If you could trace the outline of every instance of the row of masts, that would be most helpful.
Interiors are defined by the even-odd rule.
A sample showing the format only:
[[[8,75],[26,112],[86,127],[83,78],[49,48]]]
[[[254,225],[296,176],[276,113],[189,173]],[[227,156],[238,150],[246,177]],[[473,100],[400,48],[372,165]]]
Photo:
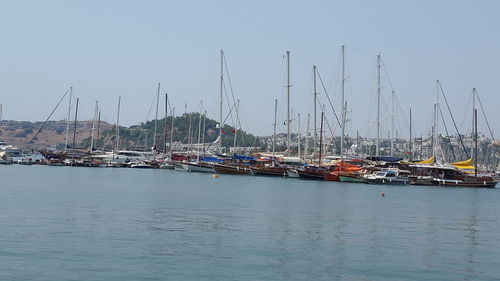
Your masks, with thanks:
[[[437,94],[437,99],[434,108],[433,121],[431,138],[432,156],[436,160],[438,148],[438,120],[440,115],[444,119],[439,107],[439,96],[441,92],[444,97],[453,123],[463,149],[466,151],[462,138],[450,109],[438,79],[436,82]],[[341,114],[340,127],[341,131],[340,136],[340,159],[344,159],[345,150],[346,122],[347,102],[345,102],[345,45],[341,46],[341,76],[340,80],[341,92]],[[376,141],[375,156],[381,156],[381,83],[381,54],[377,53],[377,73],[376,102],[377,106],[376,127]],[[287,151],[291,151],[291,134],[290,130],[291,124],[290,109],[290,90],[291,86],[290,77],[290,52],[286,50],[287,80],[286,84],[287,110],[287,118],[286,122],[287,128],[287,139],[286,143]],[[314,154],[318,153],[317,146],[318,142],[317,135],[317,106],[318,102],[317,95],[318,95],[316,82],[317,74],[317,67],[313,64],[313,123],[314,131],[313,136]],[[477,159],[477,124],[477,114],[476,103],[477,95],[476,88],[473,88],[473,141],[471,157]],[[396,114],[396,98],[395,91],[392,90],[391,120],[390,139],[390,156],[394,157],[394,136],[395,126],[394,121]],[[410,120],[409,124],[410,140],[410,160],[412,160],[413,153],[412,144],[412,124],[412,113],[410,108]],[[276,120],[277,100],[275,100],[275,118],[273,131],[274,136],[276,134]],[[298,155],[300,158],[300,124],[299,122],[299,144],[297,150]],[[275,150],[275,143],[276,137],[273,136],[273,155]],[[308,145],[307,137],[310,135],[306,131],[306,145]],[[494,139],[492,131],[490,130],[491,138]],[[470,154],[465,152],[467,159]]]
[[[341,160],[344,156],[344,144],[346,116],[345,89],[345,47],[343,44],[341,48],[342,56],[342,65],[341,88],[341,104],[342,108],[341,115],[341,139],[340,146]],[[286,51],[287,77],[287,82],[286,86],[287,92],[287,118],[286,122],[287,128],[287,139],[286,143],[287,151],[291,151],[291,134],[290,129],[292,120],[290,114],[291,110],[290,106],[291,102],[290,97],[290,90],[291,86],[290,77],[290,51]],[[318,101],[317,94],[318,96],[317,85],[317,66],[313,64],[313,122],[314,134],[313,132],[314,139],[313,144],[314,154],[318,153],[317,138],[317,105]],[[277,99],[275,101],[275,116],[273,134],[273,156],[275,147]],[[310,116],[308,114],[306,138],[308,138],[309,124],[309,120]],[[298,115],[299,129],[299,142],[301,137],[300,122],[300,114]],[[322,144],[320,144],[319,159],[321,160]],[[323,121],[324,110],[321,111],[321,126]],[[301,158],[300,145],[298,145],[298,157]],[[378,82],[379,87],[378,94],[380,91],[380,81]],[[323,128],[320,129],[320,134],[322,134]],[[379,68],[379,81],[380,79],[380,66]],[[322,142],[322,136],[320,136],[320,143]],[[379,141],[379,135],[377,141],[377,148]],[[308,150],[306,146],[305,152],[306,154]],[[306,145],[308,145],[308,141],[306,139]]]
[[[340,136],[340,159],[344,159],[345,151],[345,147],[347,102],[345,100],[345,45],[341,46],[341,76],[340,80],[341,92],[341,119],[339,123],[341,131]],[[290,51],[286,51],[286,62],[287,66],[286,77],[287,118],[286,123],[287,128],[286,151],[291,153],[291,124],[292,120],[290,107],[291,103],[290,91],[292,86],[290,79]],[[381,92],[381,54],[377,53],[377,88],[376,92],[377,102],[376,137],[376,146],[375,155],[380,156],[381,123],[380,118]],[[317,111],[318,97],[317,84],[317,67],[313,64],[313,122],[314,134],[313,149],[315,155],[318,151],[317,131]],[[224,85],[224,51],[220,50],[220,70],[219,131],[219,137],[222,137],[224,124],[223,113]],[[439,105],[439,92],[443,90],[437,80],[437,98],[434,108],[432,131],[432,156],[436,158],[437,148]],[[158,125],[159,103],[161,89],[161,85],[159,82],[156,94],[156,108],[153,137],[155,145],[152,150],[157,150],[156,145]],[[392,99],[390,141],[390,156],[394,155],[393,150],[395,106],[395,92],[393,89],[392,94]],[[119,151],[120,135],[119,125],[120,115],[121,97],[118,98],[118,108],[115,126],[115,140],[114,151]],[[90,151],[94,149],[95,125],[96,118],[100,120],[100,112],[96,101],[95,106],[90,145]],[[68,147],[69,131],[69,122],[71,113],[73,88],[70,87],[69,92],[68,121],[66,130],[65,151]],[[272,153],[275,154],[276,145],[277,107],[277,99],[273,108],[275,108],[273,128],[273,134]],[[76,125],[79,102],[77,97],[76,102],[75,125],[73,133],[73,147],[76,147]],[[198,122],[198,144],[201,140],[201,123],[202,125],[201,113],[203,109],[203,104],[201,101],[200,106],[200,118]],[[476,90],[474,87],[473,93],[474,97],[473,102],[474,118],[473,125],[477,125],[477,114],[475,102]],[[412,117],[410,108],[410,155],[412,155]],[[307,121],[306,146],[308,146],[310,116],[308,113]],[[168,107],[169,103],[167,94],[166,93],[165,116],[165,121],[167,123]],[[299,124],[299,131],[298,136],[299,142],[302,137],[300,127],[300,114],[298,114]],[[301,147],[299,143],[297,153],[301,157]],[[239,109],[239,99],[238,104],[234,104],[237,114]],[[233,146],[236,146],[236,131],[235,133]],[[170,143],[172,144],[174,134],[170,134],[171,138]],[[164,139],[166,139],[166,123],[165,124]],[[306,148],[303,154],[305,155],[310,151]],[[472,156],[477,155],[477,151],[472,151]],[[319,149],[319,154],[322,154],[321,143]],[[474,135],[474,140],[477,144],[477,135]],[[163,148],[166,152],[166,141]],[[172,116],[174,116],[174,112],[172,108]],[[324,116],[324,108],[321,115]],[[323,122],[323,116],[320,121]],[[323,130],[321,127],[320,134]],[[477,130],[473,134],[477,134]]]

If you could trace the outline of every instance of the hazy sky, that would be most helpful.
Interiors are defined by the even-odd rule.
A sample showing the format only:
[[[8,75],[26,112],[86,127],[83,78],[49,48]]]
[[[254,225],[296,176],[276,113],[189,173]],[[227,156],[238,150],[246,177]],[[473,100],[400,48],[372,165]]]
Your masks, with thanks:
[[[306,126],[306,115],[312,112],[312,65],[316,65],[336,110],[340,111],[339,71],[342,44],[346,44],[346,100],[348,104],[348,133],[374,137],[376,112],[376,53],[381,52],[385,69],[382,74],[382,123],[384,135],[390,127],[391,89],[395,89],[401,107],[405,115],[412,108],[417,135],[426,134],[431,128],[433,103],[436,99],[436,79],[441,81],[458,125],[465,131],[471,131],[471,87],[477,87],[490,123],[496,132],[500,131],[499,98],[500,51],[500,1],[87,1],[0,1],[0,101],[4,108],[3,119],[22,120],[44,120],[69,86],[73,86],[75,96],[80,98],[79,119],[92,119],[94,100],[99,102],[104,120],[114,123],[118,96],[122,96],[121,124],[130,125],[145,121],[153,101],[158,81],[162,83],[161,94],[168,92],[177,114],[187,111],[198,111],[202,99],[209,116],[218,120],[219,70],[219,51],[224,49],[235,97],[240,100],[240,116],[243,129],[262,135],[272,133],[274,98],[278,99],[279,131],[286,131],[283,122],[286,118],[286,64],[283,56],[288,49],[291,53],[291,102],[294,114],[301,112],[302,131]],[[326,117],[333,126],[333,115],[322,86],[318,81],[319,102],[326,105]],[[402,113],[398,111],[396,121],[399,136],[408,136],[408,131]],[[68,101],[64,101],[51,120],[66,119]],[[484,121],[479,119],[480,131],[486,132]],[[295,115],[293,127],[297,130],[298,119]],[[446,106],[442,104],[443,113],[448,120]],[[160,110],[163,116],[163,95]],[[229,107],[224,104],[225,116]],[[152,110],[149,119],[155,115]]]

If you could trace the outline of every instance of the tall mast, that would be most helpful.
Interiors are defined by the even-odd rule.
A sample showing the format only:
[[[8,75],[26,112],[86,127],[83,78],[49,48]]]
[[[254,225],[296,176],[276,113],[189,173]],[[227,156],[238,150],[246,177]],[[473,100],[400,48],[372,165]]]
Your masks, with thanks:
[[[70,90],[69,95],[68,115],[67,118],[66,134],[65,141],[65,147],[64,151],[67,152],[68,142],[69,127],[70,121],[71,108],[72,96],[72,85],[69,90]]]
[[[318,165],[321,166],[322,150],[322,137],[323,127],[324,111],[321,112],[320,130],[319,148],[319,152]]]
[[[291,137],[290,134],[290,125],[291,121],[290,116],[290,89],[291,85],[290,84],[290,51],[288,51],[286,52],[287,58],[287,123],[287,150],[291,149],[290,148]]]
[[[304,155],[304,159],[306,162],[307,158],[307,155],[309,151],[309,132],[310,118],[310,114],[308,114],[307,117],[306,135],[305,142]]]
[[[314,148],[314,154],[318,153],[317,152],[317,86],[316,82],[317,76],[317,68],[314,64],[313,67],[313,105],[314,111],[313,115],[314,131],[313,138],[314,144],[313,142]]]
[[[3,106],[4,105],[0,104],[0,121],[2,121],[3,117]]]
[[[300,117],[300,113],[298,113],[298,138],[297,142],[298,146],[298,156],[300,159],[301,155],[301,129],[300,124],[301,122]]]
[[[273,132],[272,152],[273,156],[273,164],[274,166],[275,150],[276,135],[277,117],[277,99],[275,99],[274,114]]]
[[[356,155],[360,156],[359,155],[359,131],[356,131]]]
[[[436,83],[436,91],[437,89],[436,96],[436,101],[434,105],[434,112],[433,123],[432,150],[432,156],[435,159],[437,152],[437,148],[438,142],[437,138],[438,114],[439,94],[439,80],[437,80]]]
[[[170,141],[170,153],[172,156],[173,148],[173,141],[174,125],[174,119],[175,111],[175,107],[173,107],[171,113],[171,124]]]
[[[472,138],[471,153],[471,157],[475,159],[476,157],[477,159],[477,155],[475,155],[475,148],[474,150],[475,140],[474,136],[475,132],[475,128],[476,120],[475,122],[476,103],[475,105],[476,99],[476,89],[477,88],[473,87],[473,94],[472,103],[473,107],[472,109],[473,113],[472,126],[472,133],[473,137]]]
[[[76,146],[76,138],[77,122],[78,112],[79,98],[77,98],[76,103],[75,118],[74,122],[74,126],[73,143],[73,150]]]
[[[200,153],[201,145],[200,147],[201,133],[202,115],[203,105],[203,101],[200,101],[200,108],[198,132],[198,137],[197,141],[198,145],[197,150],[197,161],[199,161]]]
[[[413,160],[412,139],[412,112],[410,108],[409,114],[409,118],[410,122],[409,123],[410,130],[409,139],[409,160],[411,161]]]
[[[223,71],[223,67],[224,53],[222,49],[220,52],[220,102],[219,107],[220,105],[219,128],[219,137],[222,138],[222,130],[223,116],[222,112],[223,108],[223,86],[224,80]]]
[[[97,134],[96,143],[100,138],[100,125],[101,115],[101,111],[98,111],[98,115],[97,128]]]
[[[396,91],[392,90],[392,101],[391,118],[391,128],[390,145],[390,155],[392,158],[393,154],[393,145],[394,133],[394,129],[395,105],[395,92]]]
[[[167,146],[166,148],[167,131],[167,127],[168,109],[168,93],[165,93],[165,109],[164,126],[164,130],[163,147],[163,157],[167,156],[166,155]]]
[[[203,128],[202,133],[203,131],[202,136],[202,143],[204,155],[205,155],[205,139],[206,123],[206,111],[205,109],[203,116]]]
[[[343,44],[341,48],[342,52],[342,67],[341,88],[341,103],[342,109],[341,114],[341,134],[340,151],[341,161],[343,160],[344,156],[344,147],[345,125],[345,119],[346,114],[345,99],[345,47]]]
[[[117,153],[119,150],[119,120],[120,112],[121,100],[121,96],[119,96],[118,105],[117,115],[116,124],[116,140],[115,149]]]
[[[376,120],[377,126],[377,130],[376,151],[376,156],[380,156],[380,106],[381,92],[380,75],[381,65],[380,61],[381,59],[381,55],[379,52],[377,55],[377,122]]]
[[[239,107],[240,101],[238,98],[236,106],[236,115],[237,113],[236,123],[234,127],[234,133],[233,146],[235,149],[237,142],[237,128],[239,117]]]
[[[95,101],[95,108],[93,120],[92,124],[91,139],[90,149],[90,153],[93,153],[94,140],[95,126],[95,122],[97,117],[98,111],[98,103],[99,102]]]
[[[474,141],[475,143],[474,148],[475,152],[474,163],[475,168],[474,171],[476,177],[477,177],[478,163],[478,141],[477,122],[477,109],[474,109]]]
[[[157,149],[156,145],[157,127],[158,116],[159,102],[160,87],[160,83],[158,83],[158,86],[156,100],[156,110],[154,126],[153,143],[153,150],[156,151]]]

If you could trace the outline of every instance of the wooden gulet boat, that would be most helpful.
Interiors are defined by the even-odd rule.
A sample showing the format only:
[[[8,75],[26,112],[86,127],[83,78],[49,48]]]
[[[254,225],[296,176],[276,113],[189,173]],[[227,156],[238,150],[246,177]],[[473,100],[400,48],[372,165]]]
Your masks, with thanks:
[[[250,167],[250,168],[252,175],[259,176],[271,176],[286,177],[287,175],[287,168],[280,166],[263,166],[265,167],[254,166]]]
[[[246,175],[250,175],[252,174],[251,169],[249,165],[231,164],[214,164],[213,167],[214,172],[220,174],[231,174]]]

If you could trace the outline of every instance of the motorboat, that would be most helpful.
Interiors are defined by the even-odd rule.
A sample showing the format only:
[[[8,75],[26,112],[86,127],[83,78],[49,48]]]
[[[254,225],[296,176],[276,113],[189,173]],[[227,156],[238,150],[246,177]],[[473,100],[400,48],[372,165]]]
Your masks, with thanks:
[[[383,170],[372,173],[374,174],[365,175],[364,178],[367,183],[376,184],[380,184],[401,185],[406,185],[410,183],[410,181],[408,177],[409,171],[397,170]]]

